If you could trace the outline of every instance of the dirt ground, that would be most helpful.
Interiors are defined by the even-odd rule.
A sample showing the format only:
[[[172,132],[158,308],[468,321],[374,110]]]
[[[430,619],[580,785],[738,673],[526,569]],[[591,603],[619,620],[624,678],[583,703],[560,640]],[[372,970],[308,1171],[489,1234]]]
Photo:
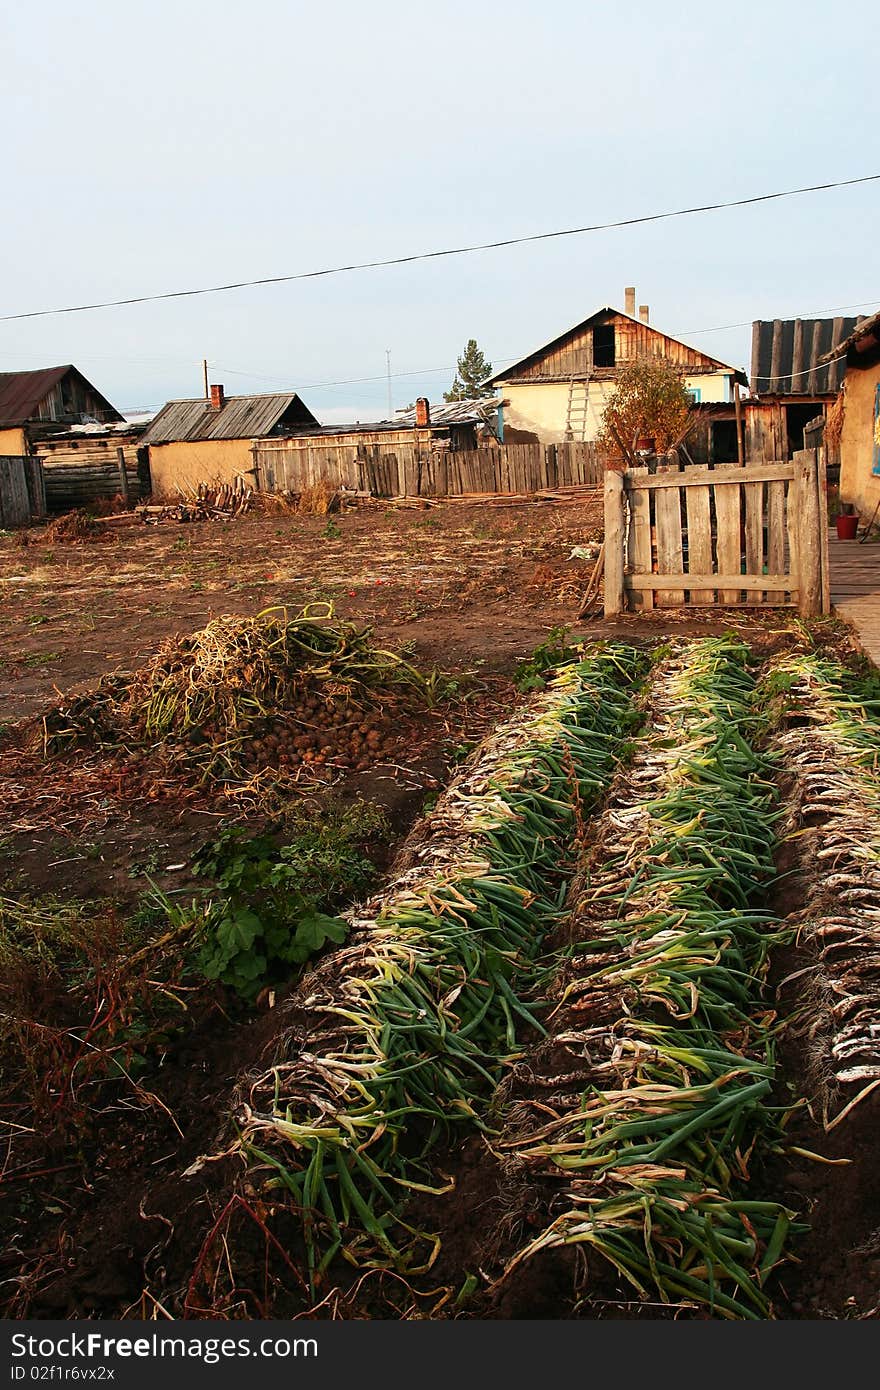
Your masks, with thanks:
[[[340,793],[378,801],[390,814],[393,836],[382,852],[389,860],[430,794],[444,785],[457,761],[520,698],[512,680],[513,667],[560,626],[594,636],[717,633],[737,627],[759,652],[793,641],[797,622],[780,611],[626,616],[615,625],[574,619],[592,565],[571,557],[571,548],[601,541],[601,496],[563,502],[522,505],[447,503],[425,509],[376,506],[341,516],[250,515],[236,521],[127,527],[75,544],[51,543],[40,530],[0,537],[0,894],[46,893],[132,908],[149,880],[168,893],[189,891],[191,856],[231,809],[193,786],[149,786],[91,754],[46,763],[40,744],[40,718],[59,698],[94,686],[103,675],[138,668],[170,636],[189,633],[222,614],[252,615],[270,606],[333,602],[337,616],[375,626],[376,641],[457,679],[458,693],[413,724],[406,760],[345,778]],[[222,996],[206,993],[186,1034],[168,1052],[151,1108],[123,1099],[102,1115],[79,1145],[39,1136],[8,1147],[0,1197],[5,1254],[0,1255],[0,1306],[13,1316],[155,1315],[141,1300],[145,1270],[170,1257],[161,1215],[184,1197],[175,1174],[215,1138],[235,1077],[262,1053],[275,1023],[259,1010],[246,1021],[229,1017]],[[872,1177],[877,1123],[873,1107],[861,1115],[855,1165],[780,1173],[778,1183],[790,1197],[799,1189],[814,1210],[806,1261],[786,1282],[789,1316],[848,1316],[847,1297],[857,1298],[856,1316],[869,1312],[877,1255]],[[567,1316],[556,1290],[534,1287],[520,1304],[494,1313],[503,1316]],[[816,638],[852,655],[853,639],[838,624],[816,627]],[[182,1224],[175,1258],[181,1268],[199,1252]],[[457,1162],[465,1197],[474,1156],[474,1141]],[[849,1256],[847,1242],[865,1243],[871,1270]],[[811,1150],[823,1142],[802,1120],[800,1142]],[[259,811],[238,804],[234,812],[247,824],[260,822]],[[487,1190],[480,1202],[504,1200]]]

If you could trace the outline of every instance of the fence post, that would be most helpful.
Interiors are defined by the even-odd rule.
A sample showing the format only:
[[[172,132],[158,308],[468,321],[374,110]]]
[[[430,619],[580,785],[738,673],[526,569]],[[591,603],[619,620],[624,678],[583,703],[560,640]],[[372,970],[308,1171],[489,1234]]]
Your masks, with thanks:
[[[120,491],[124,502],[128,507],[130,500],[129,487],[126,466],[124,448],[120,445],[117,449],[117,456],[119,473]]]
[[[794,453],[797,550],[798,548],[799,614],[803,617],[813,617],[821,613],[822,601],[821,528],[816,450],[801,450]]]
[[[624,605],[624,494],[623,477],[619,472],[608,470],[605,476],[604,497],[605,551],[604,594],[604,614],[606,618],[620,614]]]

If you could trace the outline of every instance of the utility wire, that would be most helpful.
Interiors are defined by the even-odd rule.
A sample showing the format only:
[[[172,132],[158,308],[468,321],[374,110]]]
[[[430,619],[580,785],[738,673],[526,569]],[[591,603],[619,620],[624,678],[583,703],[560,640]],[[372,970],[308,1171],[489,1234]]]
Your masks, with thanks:
[[[449,257],[649,223],[713,211],[757,204],[827,190],[857,185],[880,180],[880,173],[840,180],[738,199],[566,229],[527,235],[459,247],[357,263],[322,269],[227,283],[219,285],[133,296],[127,298],[51,309],[36,310],[0,316],[0,321],[11,321],[79,312],[180,298],[227,292],[238,289],[290,282]]]

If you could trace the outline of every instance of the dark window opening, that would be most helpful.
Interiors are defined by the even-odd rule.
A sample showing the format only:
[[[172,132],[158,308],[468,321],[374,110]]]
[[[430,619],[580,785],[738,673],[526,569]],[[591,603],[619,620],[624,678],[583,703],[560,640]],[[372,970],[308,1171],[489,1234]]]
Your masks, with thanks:
[[[790,458],[794,452],[804,449],[804,426],[821,412],[821,407],[815,402],[810,403],[784,406],[785,412],[788,452]]]
[[[597,326],[593,330],[593,367],[615,367],[615,335],[614,324]]]
[[[735,420],[721,420],[712,423],[712,454],[713,462],[717,464],[738,463],[737,437],[736,424]]]

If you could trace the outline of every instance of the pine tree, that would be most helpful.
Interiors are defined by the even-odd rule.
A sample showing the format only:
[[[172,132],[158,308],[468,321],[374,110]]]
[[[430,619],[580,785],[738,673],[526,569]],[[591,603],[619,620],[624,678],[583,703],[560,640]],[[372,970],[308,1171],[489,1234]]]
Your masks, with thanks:
[[[475,339],[469,339],[463,354],[457,359],[457,372],[451,389],[444,393],[444,400],[448,402],[489,396],[493,395],[493,388],[487,385],[487,378],[492,374],[492,366],[478,347]]]

